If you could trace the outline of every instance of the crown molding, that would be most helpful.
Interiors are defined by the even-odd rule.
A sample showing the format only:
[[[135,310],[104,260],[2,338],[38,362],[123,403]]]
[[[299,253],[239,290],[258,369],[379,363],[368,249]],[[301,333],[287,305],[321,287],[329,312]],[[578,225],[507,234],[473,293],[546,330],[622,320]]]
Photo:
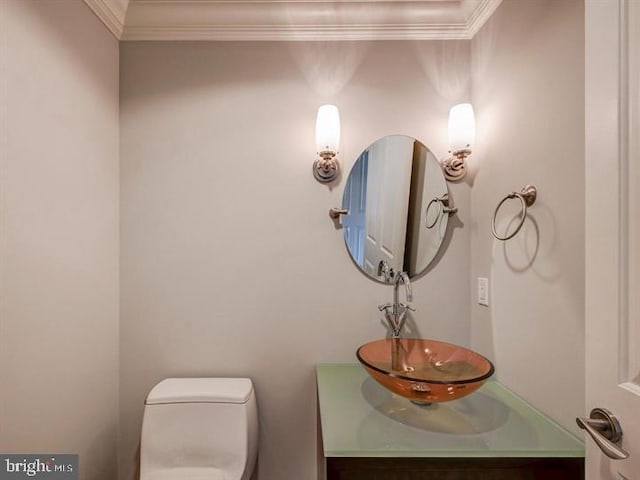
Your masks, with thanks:
[[[292,26],[284,25],[267,26],[241,25],[228,26],[218,25],[194,26],[148,26],[126,29],[121,40],[126,41],[139,41],[146,40],[167,41],[184,40],[197,41],[201,40],[214,41],[351,41],[374,40],[445,40],[470,39],[466,29],[457,25],[442,25],[434,26],[426,24],[418,25],[401,25],[337,25],[333,26],[319,25]]]
[[[475,35],[493,14],[498,7],[499,7],[503,0],[484,0],[473,12],[467,23],[467,27],[469,38],[473,38]]]
[[[202,0],[84,0],[119,40],[127,41],[150,40],[279,41],[405,40],[444,40],[471,39],[498,7],[503,0]]]
[[[98,17],[117,39],[120,40],[123,34],[126,14],[129,0],[84,0],[89,7]]]

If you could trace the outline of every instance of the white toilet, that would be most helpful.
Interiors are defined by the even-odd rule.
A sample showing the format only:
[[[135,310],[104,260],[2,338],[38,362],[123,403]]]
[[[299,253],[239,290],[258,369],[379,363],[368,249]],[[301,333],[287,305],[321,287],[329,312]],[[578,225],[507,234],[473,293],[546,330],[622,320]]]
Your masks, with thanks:
[[[258,417],[256,400],[251,380],[247,378],[170,378],[162,381],[151,390],[146,399],[142,428],[140,462],[140,480],[249,480],[253,471],[257,455],[258,427]]]

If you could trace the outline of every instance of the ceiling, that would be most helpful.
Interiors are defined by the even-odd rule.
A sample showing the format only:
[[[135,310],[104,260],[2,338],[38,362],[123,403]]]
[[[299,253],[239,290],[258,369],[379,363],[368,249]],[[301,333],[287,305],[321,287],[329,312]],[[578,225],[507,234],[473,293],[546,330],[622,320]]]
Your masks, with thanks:
[[[151,40],[303,41],[324,40],[394,40],[471,39],[503,0],[243,0],[84,0],[115,36],[121,41]]]

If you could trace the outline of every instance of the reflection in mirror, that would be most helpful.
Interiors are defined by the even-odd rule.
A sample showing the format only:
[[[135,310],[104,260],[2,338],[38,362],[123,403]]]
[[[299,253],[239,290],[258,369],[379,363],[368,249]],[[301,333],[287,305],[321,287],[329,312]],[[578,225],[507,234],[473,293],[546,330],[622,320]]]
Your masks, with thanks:
[[[413,278],[425,270],[437,254],[445,235],[450,211],[447,185],[440,165],[434,154],[424,145],[412,137],[401,135],[391,135],[379,139],[362,152],[353,166],[346,183],[342,205],[348,212],[342,219],[345,242],[352,259],[363,272],[372,278],[390,284],[398,273],[405,271]]]

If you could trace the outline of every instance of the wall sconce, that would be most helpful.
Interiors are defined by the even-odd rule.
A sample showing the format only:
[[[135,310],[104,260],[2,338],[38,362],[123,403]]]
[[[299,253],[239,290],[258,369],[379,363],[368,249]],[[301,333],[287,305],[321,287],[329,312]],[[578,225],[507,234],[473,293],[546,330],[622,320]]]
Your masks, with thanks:
[[[322,183],[329,183],[336,179],[339,169],[338,161],[336,157],[339,148],[340,134],[340,120],[338,108],[334,105],[322,105],[318,111],[316,121],[316,150],[319,157],[315,161],[313,165],[313,172],[315,179]]]
[[[448,132],[449,140],[449,153],[452,155],[441,162],[444,172],[445,178],[449,181],[457,181],[462,179],[466,175],[467,169],[465,160],[472,152],[472,148],[475,138],[475,122],[473,109],[472,105],[468,103],[454,105],[449,112]]]

